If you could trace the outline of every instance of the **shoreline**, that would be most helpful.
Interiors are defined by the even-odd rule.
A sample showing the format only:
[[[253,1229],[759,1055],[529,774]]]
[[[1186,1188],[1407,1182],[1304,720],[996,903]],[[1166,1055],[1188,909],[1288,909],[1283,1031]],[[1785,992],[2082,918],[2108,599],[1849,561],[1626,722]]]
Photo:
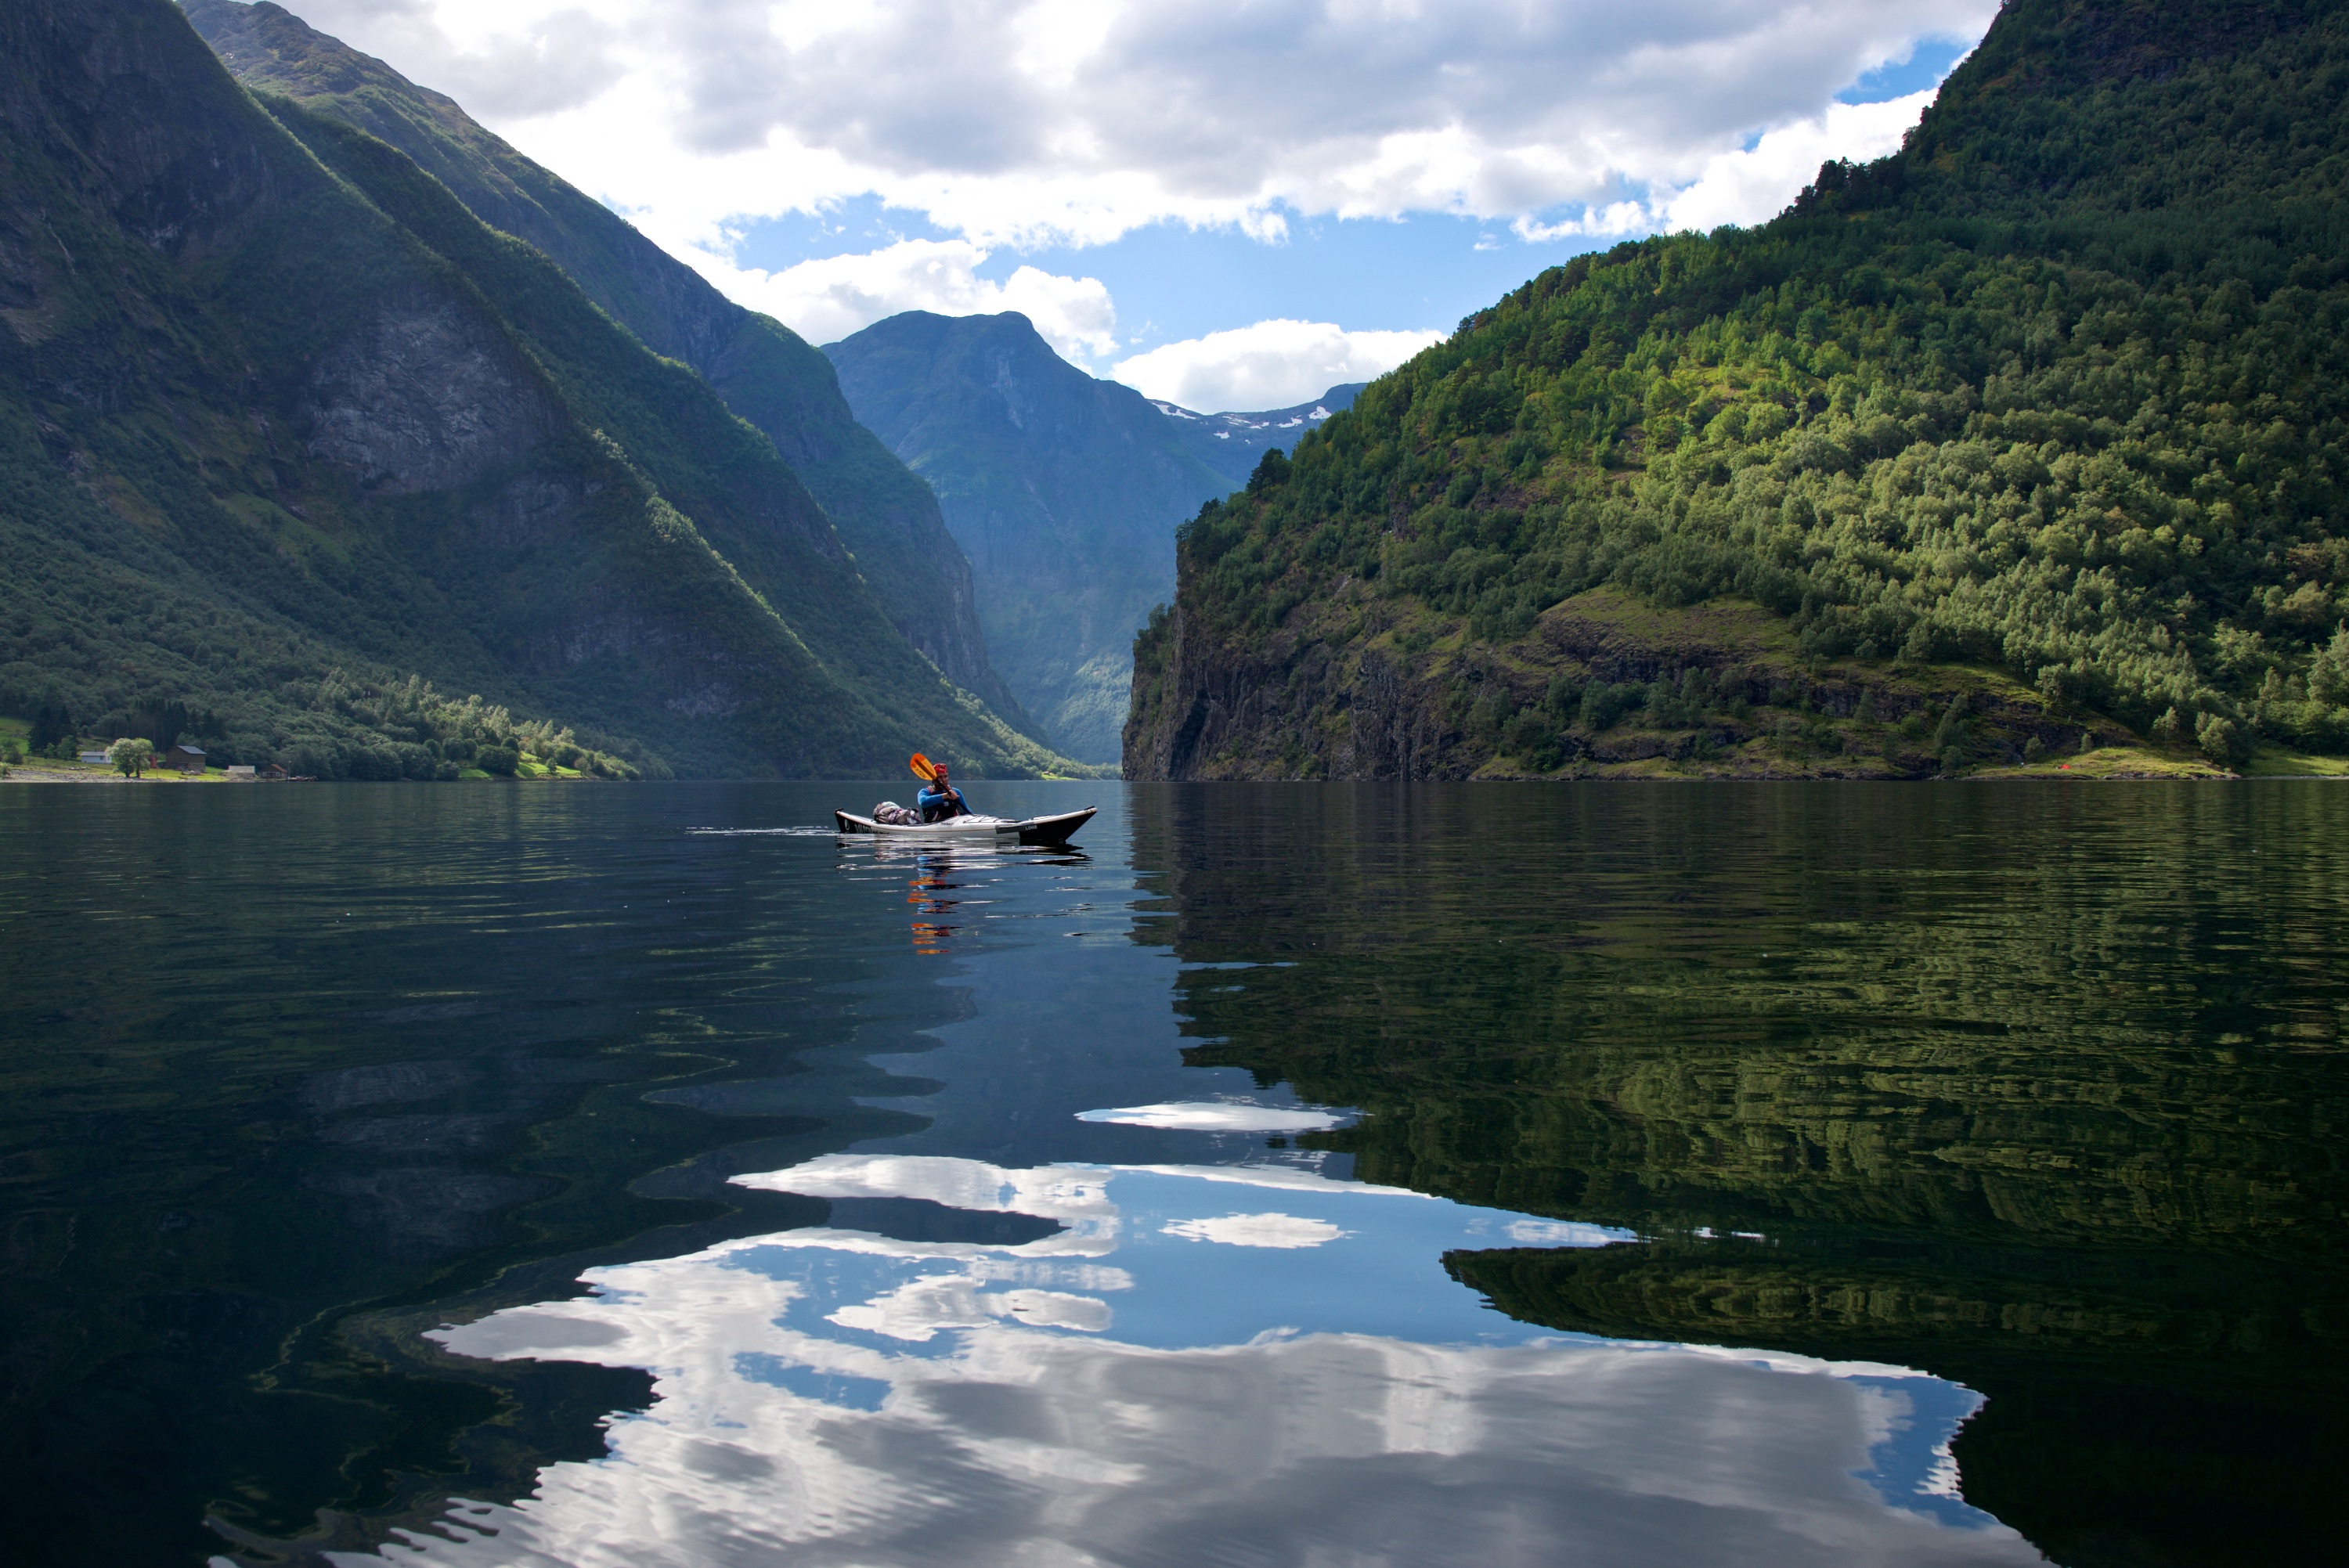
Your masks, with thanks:
[[[290,779],[271,779],[247,776],[230,776],[214,771],[200,775],[189,775],[168,769],[150,769],[139,778],[129,778],[109,769],[60,764],[44,761],[0,765],[0,783],[100,784],[131,785],[250,784],[296,781]]]

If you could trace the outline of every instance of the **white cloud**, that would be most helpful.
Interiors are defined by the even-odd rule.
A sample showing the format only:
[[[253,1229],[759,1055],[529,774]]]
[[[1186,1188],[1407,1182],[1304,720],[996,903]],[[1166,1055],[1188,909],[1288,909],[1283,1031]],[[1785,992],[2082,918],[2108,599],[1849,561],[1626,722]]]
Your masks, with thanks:
[[[413,80],[455,98],[475,117],[500,123],[561,112],[591,101],[626,77],[639,64],[624,28],[605,15],[616,8],[574,4],[484,4],[463,6],[436,5],[430,0],[297,0],[289,9],[315,26],[388,60]]]
[[[1079,1120],[1176,1130],[1252,1132],[1288,1132],[1326,1130],[1339,1125],[1343,1119],[1330,1112],[1300,1108],[1265,1107],[1240,1103],[1218,1102],[1176,1102],[1085,1111],[1077,1115]]]
[[[1112,377],[1154,397],[1203,412],[1267,409],[1295,405],[1342,383],[1370,379],[1391,370],[1444,335],[1436,331],[1348,331],[1330,323],[1274,319],[1166,345],[1118,362]]]
[[[460,98],[528,152],[632,213],[656,240],[727,253],[726,224],[871,193],[984,247],[1039,242],[1102,242],[1152,222],[1234,225],[1277,233],[1286,211],[1364,217],[1444,211],[1505,220],[1588,205],[1601,212],[1571,231],[1601,234],[1633,204],[1712,179],[1714,161],[1762,133],[1814,123],[1831,132],[1858,122],[1826,107],[1837,89],[1930,36],[1978,36],[1996,0],[1817,0],[1765,7],[1733,0],[1656,0],[1641,6],[1513,0],[1229,0],[1178,6],[1115,0],[295,0],[305,18]]]
[[[1161,1226],[1161,1233],[1226,1245],[1288,1250],[1317,1247],[1351,1233],[1326,1221],[1272,1212],[1174,1221]]]
[[[1951,1568],[2039,1562],[2022,1536],[1948,1496],[1946,1440],[1973,1403],[1961,1391],[1904,1369],[1757,1352],[1562,1337],[1493,1313],[1434,1264],[1446,1249],[1484,1246],[1498,1212],[1288,1171],[1186,1167],[1003,1167],[944,1158],[834,1156],[745,1184],[837,1197],[900,1196],[1061,1219],[1071,1229],[1019,1244],[906,1241],[847,1230],[800,1229],[591,1272],[592,1295],[514,1306],[428,1336],[453,1355],[641,1367],[651,1375],[653,1406],[607,1422],[608,1457],[547,1463],[512,1503],[454,1501],[432,1528],[401,1528],[381,1555],[330,1554],[347,1568],[388,1558],[451,1568],[640,1568],[649,1563],[1004,1567],[1141,1562],[1646,1562],[1673,1561]],[[1284,1188],[1290,1207],[1341,1212],[1355,1236],[1340,1270],[1300,1270],[1293,1250],[1194,1246],[1238,1185]]]
[[[1583,1222],[1538,1220],[1513,1221],[1504,1227],[1504,1232],[1513,1242],[1525,1246],[1563,1247],[1596,1247],[1614,1244],[1619,1238],[1607,1228]]]
[[[1511,226],[1520,238],[1535,244],[1567,239],[1618,239],[1647,233],[1658,226],[1658,214],[1647,202],[1629,200],[1588,206],[1580,214],[1546,222],[1528,215],[1519,215]]]
[[[1053,348],[1071,359],[1105,355],[1114,349],[1115,312],[1106,286],[1094,278],[1072,278],[1022,265],[1001,284],[976,275],[989,253],[966,241],[907,240],[872,253],[822,258],[774,272],[743,268],[704,249],[684,248],[681,253],[724,292],[746,306],[772,315],[819,345],[836,340],[885,317],[911,309],[961,315],[1017,311],[1027,315]]]
[[[1713,156],[1696,181],[1670,199],[1661,226],[1672,230],[1708,230],[1725,223],[1750,225],[1764,222],[1784,209],[1829,159],[1870,160],[1893,152],[1935,95],[1930,90],[1867,105],[1833,104],[1820,119],[1801,121],[1764,134],[1754,148]]]

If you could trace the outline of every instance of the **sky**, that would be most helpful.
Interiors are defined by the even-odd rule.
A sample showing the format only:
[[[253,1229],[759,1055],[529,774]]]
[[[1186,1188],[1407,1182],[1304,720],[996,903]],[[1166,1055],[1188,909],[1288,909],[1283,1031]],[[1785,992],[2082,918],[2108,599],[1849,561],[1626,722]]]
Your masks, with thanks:
[[[1540,270],[1628,237],[1766,221],[1830,158],[1889,153],[1996,13],[1991,0],[289,0],[287,9],[460,102],[475,118],[628,219],[732,298],[825,344],[908,308],[958,315],[1019,310],[1074,365],[1203,412],[1279,407],[1386,371]]]

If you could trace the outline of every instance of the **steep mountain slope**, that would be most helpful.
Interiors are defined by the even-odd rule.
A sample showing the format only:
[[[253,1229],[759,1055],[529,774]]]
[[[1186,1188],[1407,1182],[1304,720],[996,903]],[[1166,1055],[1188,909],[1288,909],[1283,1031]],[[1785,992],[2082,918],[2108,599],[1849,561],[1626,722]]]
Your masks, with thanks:
[[[826,348],[854,414],[936,490],[947,524],[971,562],[987,641],[998,669],[1056,748],[1085,760],[1114,760],[1127,706],[1133,633],[1173,588],[1172,537],[1176,525],[1231,485],[1189,450],[1168,419],[1133,389],[1091,377],[1056,355],[1021,315],[949,318],[916,311],[889,318]]]
[[[238,78],[395,145],[448,187],[477,218],[543,251],[595,301],[657,352],[698,369],[734,411],[767,434],[825,511],[898,629],[953,679],[1021,724],[1026,718],[989,665],[973,601],[968,565],[944,526],[935,496],[871,432],[855,423],[825,356],[779,323],[734,304],[615,214],[477,124],[450,98],[411,83],[383,63],[314,29],[270,0],[186,0],[185,14]]]
[[[2330,750],[2349,743],[2344,438],[2349,432],[2349,236],[2344,231],[2349,23],[2337,7],[2230,1],[2013,0],[1900,153],[1863,169],[1832,164],[1788,213],[1759,230],[1652,239],[1546,273],[1389,377],[1184,532],[1175,611],[1140,638],[1126,765],[1133,776],[1454,776],[1580,769],[1912,774],[2027,758],[2069,727],[2237,765],[2261,742]]]
[[[1367,383],[1350,383],[1332,387],[1319,398],[1278,410],[1201,414],[1164,400],[1152,399],[1153,406],[1172,420],[1187,450],[1225,478],[1230,490],[1243,487],[1267,449],[1289,449],[1306,433],[1350,407]]]
[[[393,148],[280,100],[275,119],[233,80],[168,0],[25,0],[0,12],[0,697],[66,710],[83,727],[142,708],[208,715],[221,732],[199,737],[236,760],[285,759],[314,772],[428,776],[449,761],[437,708],[412,677],[598,733],[684,772],[752,775],[876,772],[926,741],[983,770],[1034,771],[1051,759],[956,692],[894,629],[824,516],[768,441],[732,417],[698,376],[645,350],[534,249],[487,229]]]

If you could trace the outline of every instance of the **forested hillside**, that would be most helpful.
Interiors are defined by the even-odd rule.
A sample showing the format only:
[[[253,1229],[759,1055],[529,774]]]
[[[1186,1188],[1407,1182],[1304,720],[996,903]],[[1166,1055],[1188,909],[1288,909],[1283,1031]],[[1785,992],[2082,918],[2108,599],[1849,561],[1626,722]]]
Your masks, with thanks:
[[[562,268],[585,293],[655,351],[698,369],[735,412],[766,433],[825,511],[895,625],[950,677],[1021,725],[1027,721],[989,665],[973,600],[968,565],[944,526],[934,494],[853,417],[824,355],[778,322],[737,305],[618,216],[479,125],[454,100],[416,84],[266,0],[184,0],[185,15],[238,78],[255,90],[284,96],[396,146],[444,184],[482,222],[531,242]]]
[[[2332,752],[2349,747],[2344,418],[2349,411],[2349,236],[2341,202],[2349,169],[2349,20],[2338,7],[2250,0],[2013,0],[1899,154],[1868,166],[1829,165],[1788,212],[1762,228],[1631,242],[1542,274],[1399,370],[1183,531],[1177,602],[1139,638],[1126,766],[1133,776],[1460,776],[1672,761],[1692,769],[1918,773],[2013,760],[2080,729],[2239,766],[2261,742]],[[1738,650],[1707,630],[1693,610],[1766,620]]]
[[[0,10],[0,707],[98,734],[140,714],[189,716],[215,756],[332,775],[433,777],[451,770],[452,747],[562,734],[653,770],[756,776],[881,771],[925,743],[980,771],[1037,771],[1052,759],[953,687],[896,631],[826,518],[767,438],[735,418],[698,375],[649,353],[535,249],[485,227],[398,150],[280,98],[266,110],[231,78],[169,0],[27,0]]]

